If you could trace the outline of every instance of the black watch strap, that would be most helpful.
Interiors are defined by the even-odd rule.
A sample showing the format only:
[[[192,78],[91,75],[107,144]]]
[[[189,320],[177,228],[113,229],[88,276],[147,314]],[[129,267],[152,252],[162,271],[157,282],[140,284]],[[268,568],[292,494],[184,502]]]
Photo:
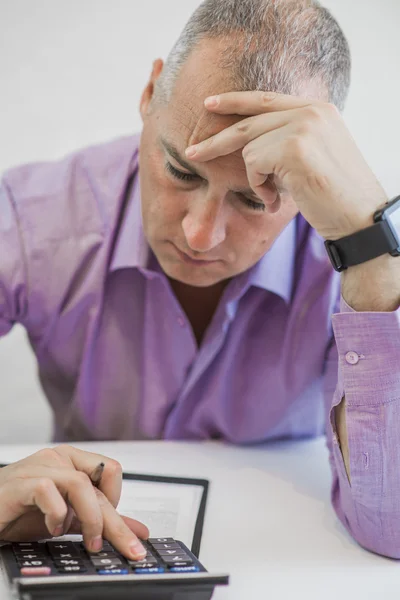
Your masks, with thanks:
[[[335,270],[340,272],[348,268],[368,261],[389,252],[396,251],[398,244],[387,223],[383,220],[365,229],[335,241],[327,240],[325,246],[332,264]]]

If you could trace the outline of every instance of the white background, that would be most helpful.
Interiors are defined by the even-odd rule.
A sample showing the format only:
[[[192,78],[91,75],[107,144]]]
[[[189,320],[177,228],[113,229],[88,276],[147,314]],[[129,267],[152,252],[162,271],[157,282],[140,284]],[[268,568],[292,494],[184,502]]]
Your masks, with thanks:
[[[48,0],[0,0],[0,171],[23,162],[57,158],[80,147],[138,131],[141,125],[138,109],[140,94],[156,57],[165,58],[191,13],[200,4],[197,0]],[[400,91],[399,71],[400,51],[400,1],[392,0],[325,0],[324,5],[331,9],[349,39],[353,60],[352,87],[344,117],[365,157],[390,196],[400,193],[399,105]],[[50,438],[51,416],[35,377],[35,360],[26,344],[23,331],[18,327],[0,343],[0,442],[29,442],[44,441]]]

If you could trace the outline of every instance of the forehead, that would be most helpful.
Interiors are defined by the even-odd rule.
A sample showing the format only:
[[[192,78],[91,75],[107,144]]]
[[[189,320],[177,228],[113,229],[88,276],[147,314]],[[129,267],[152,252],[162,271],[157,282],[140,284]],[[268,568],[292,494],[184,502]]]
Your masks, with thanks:
[[[233,90],[225,72],[217,66],[218,54],[221,50],[221,40],[207,40],[207,43],[200,44],[192,53],[184,65],[179,75],[170,101],[165,110],[165,124],[169,131],[185,148],[190,145],[198,143],[242,120],[244,117],[236,115],[219,115],[209,112],[204,106],[204,100],[209,96]],[[241,149],[229,157],[237,168],[239,161],[243,162]]]

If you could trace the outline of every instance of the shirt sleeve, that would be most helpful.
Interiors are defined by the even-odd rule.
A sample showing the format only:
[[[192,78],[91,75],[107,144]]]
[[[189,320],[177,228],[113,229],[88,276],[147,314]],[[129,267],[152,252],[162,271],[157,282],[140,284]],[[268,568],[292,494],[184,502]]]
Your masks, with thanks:
[[[400,310],[385,313],[373,312],[356,312],[340,297],[340,312],[333,315],[332,322],[334,337],[328,355],[325,373],[325,398],[327,409],[327,441],[333,478],[331,494],[333,506],[340,520],[355,540],[363,547],[376,553],[393,558],[400,558]],[[340,403],[346,397],[346,419],[349,447],[350,483],[347,476],[335,426],[334,407]]]
[[[4,335],[10,331],[14,323],[23,321],[27,311],[26,292],[27,285],[26,264],[16,207],[10,190],[4,180],[0,182],[0,336]]]

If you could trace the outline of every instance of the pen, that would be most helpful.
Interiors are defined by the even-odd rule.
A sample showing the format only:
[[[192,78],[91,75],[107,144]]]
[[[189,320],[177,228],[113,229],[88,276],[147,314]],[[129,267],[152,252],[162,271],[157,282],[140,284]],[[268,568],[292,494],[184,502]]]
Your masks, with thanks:
[[[91,475],[90,478],[94,486],[98,488],[100,484],[103,471],[104,471],[105,463],[101,462],[94,470]]]

